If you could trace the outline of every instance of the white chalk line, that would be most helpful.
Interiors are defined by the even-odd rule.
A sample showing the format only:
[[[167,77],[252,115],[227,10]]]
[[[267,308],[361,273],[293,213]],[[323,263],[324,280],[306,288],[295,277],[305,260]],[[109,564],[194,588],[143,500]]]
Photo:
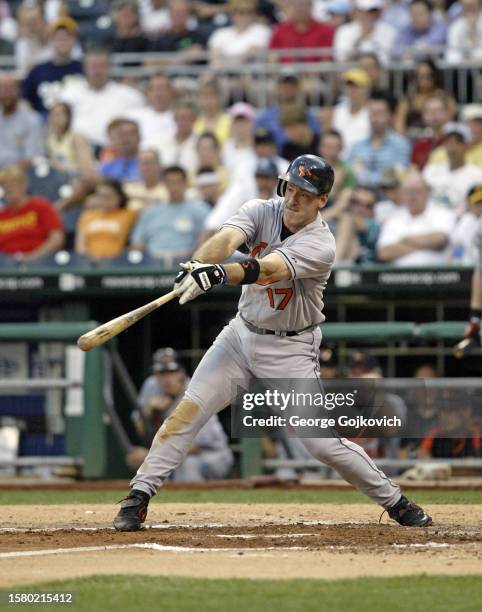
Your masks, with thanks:
[[[280,548],[276,547],[266,547],[241,549],[225,548],[213,548],[191,547],[162,545],[154,543],[145,543],[141,544],[126,544],[84,547],[77,547],[53,549],[47,549],[31,551],[17,551],[0,553],[0,559],[5,558],[12,558],[42,556],[83,552],[93,552],[126,549],[147,549],[162,552],[178,552],[182,553],[187,552],[228,552],[233,553],[238,552],[261,552],[273,550],[280,550],[284,551],[291,550],[310,550],[306,547],[301,547],[297,546]]]
[[[110,526],[99,527],[79,526],[66,526],[59,527],[29,528],[23,527],[6,527],[0,528],[0,533],[52,533],[61,531],[88,532],[115,531],[114,527]],[[324,521],[307,521],[292,523],[273,523],[261,524],[260,527],[270,527],[274,525],[282,527],[291,526],[298,526],[347,525],[374,525],[374,522],[364,521],[349,521],[343,522],[332,520]],[[169,529],[184,528],[188,529],[209,528],[232,528],[233,524],[213,523],[197,524],[165,523],[160,524],[144,525],[144,529]],[[236,525],[242,529],[253,525]]]

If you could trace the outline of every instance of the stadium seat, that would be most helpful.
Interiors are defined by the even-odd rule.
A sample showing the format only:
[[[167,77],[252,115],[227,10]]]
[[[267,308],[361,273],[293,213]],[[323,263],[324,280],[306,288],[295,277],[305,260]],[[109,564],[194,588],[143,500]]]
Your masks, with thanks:
[[[64,268],[69,270],[72,268],[80,269],[84,270],[92,267],[89,259],[72,251],[62,250],[46,256],[34,262],[28,264],[28,268],[39,268],[43,267],[56,268]]]
[[[29,193],[32,195],[42,196],[48,199],[53,203],[66,195],[65,191],[71,189],[70,184],[72,179],[72,175],[66,172],[62,172],[52,167],[46,158],[36,158],[27,172],[29,185]]]
[[[68,0],[68,14],[74,19],[79,22],[84,21],[90,21],[109,14],[109,4],[107,0]]]
[[[135,250],[137,251],[126,251],[121,255],[115,258],[109,259],[104,259],[99,261],[95,266],[102,268],[108,268],[121,267],[132,268],[150,266],[156,265],[159,268],[159,261],[154,259],[147,253]]]

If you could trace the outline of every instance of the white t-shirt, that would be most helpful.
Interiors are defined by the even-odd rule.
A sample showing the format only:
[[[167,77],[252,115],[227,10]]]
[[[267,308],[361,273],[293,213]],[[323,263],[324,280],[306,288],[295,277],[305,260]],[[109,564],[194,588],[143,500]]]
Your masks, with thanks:
[[[147,106],[128,111],[125,116],[137,122],[139,126],[141,137],[141,147],[145,149],[158,147],[159,141],[165,138],[170,138],[174,137],[176,130],[176,125],[174,119],[173,112],[170,110],[163,112],[157,112],[151,106]]]
[[[395,29],[382,21],[378,21],[370,35],[366,37],[363,41],[357,44],[362,32],[360,22],[353,21],[342,25],[336,30],[334,40],[334,56],[337,61],[347,61],[354,52],[375,52],[383,63],[387,63],[390,57],[392,48],[396,34]]]
[[[478,261],[478,249],[477,238],[480,232],[481,227],[481,218],[476,216],[470,212],[465,212],[458,221],[451,236],[451,259],[453,263],[468,264],[472,265]]]
[[[467,193],[474,184],[478,183],[482,183],[482,168],[474,164],[466,164],[453,171],[450,170],[448,162],[437,163],[429,164],[424,168],[423,175],[431,190],[431,199],[440,204],[454,211],[459,217],[466,209],[466,201]]]
[[[216,29],[208,40],[208,48],[212,51],[220,52],[227,57],[237,57],[244,54],[253,48],[267,48],[270,40],[271,32],[270,28],[266,25],[254,23],[242,32],[237,31],[233,26]]]
[[[464,16],[459,17],[449,26],[447,36],[447,43],[445,57],[446,61],[451,64],[456,64],[464,60],[482,59],[482,12],[477,19],[476,30],[477,45],[470,44],[469,30],[468,25],[467,18]]]
[[[377,245],[378,249],[396,244],[403,239],[412,236],[417,236],[437,232],[445,233],[449,238],[455,226],[455,217],[453,213],[445,208],[432,202],[428,202],[424,213],[413,217],[404,205],[397,211],[384,223]],[[427,249],[421,249],[399,258],[390,263],[399,266],[435,266],[448,264],[448,249],[436,251]]]
[[[124,117],[129,110],[143,106],[145,103],[143,95],[137,90],[127,85],[110,81],[100,90],[93,90],[83,77],[67,77],[64,81],[64,85],[60,94],[60,99],[66,102],[71,106],[73,114],[73,129],[83,135],[92,143],[98,145],[105,145],[107,141],[106,128],[111,121],[116,118]]]
[[[352,147],[355,143],[370,137],[370,125],[368,108],[364,107],[356,113],[351,114],[348,100],[343,100],[334,107],[333,116],[333,128],[341,134],[343,141],[343,152],[342,156],[345,160]]]
[[[174,137],[161,139],[155,146],[159,153],[164,167],[172,165],[179,165],[189,172],[194,171],[198,163],[196,148],[198,137],[193,133],[189,138],[181,143],[177,142]]]

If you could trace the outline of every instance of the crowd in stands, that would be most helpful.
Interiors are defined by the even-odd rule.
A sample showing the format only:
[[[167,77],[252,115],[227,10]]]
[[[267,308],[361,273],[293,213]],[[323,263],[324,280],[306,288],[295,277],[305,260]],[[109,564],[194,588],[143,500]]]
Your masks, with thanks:
[[[480,0],[439,1],[423,0],[131,0],[27,1],[0,2],[0,56],[16,68],[0,72],[0,191],[0,264],[9,266],[56,261],[55,252],[65,250],[93,264],[161,261],[167,266],[190,256],[198,244],[219,228],[247,199],[275,197],[277,177],[298,154],[311,153],[325,157],[335,168],[335,185],[327,206],[321,213],[337,238],[337,263],[386,262],[395,265],[444,265],[474,261],[474,238],[482,211],[482,83],[477,63],[482,59],[482,10]],[[256,106],[249,92],[261,84],[239,68],[259,60],[273,66],[270,101],[264,107]],[[413,67],[401,96],[395,98],[390,87],[390,63],[402,61]],[[459,89],[445,86],[441,68],[457,70],[467,61],[468,92],[461,103]],[[146,54],[127,59],[123,66],[151,68],[137,77],[131,72],[114,76],[112,54]],[[175,67],[192,64],[202,68],[194,82],[176,73]],[[334,80],[325,80],[323,63],[342,62]],[[329,83],[331,90],[311,106],[310,90],[322,91]],[[305,74],[301,68],[316,61],[320,69]],[[224,79],[216,77],[221,66]]]

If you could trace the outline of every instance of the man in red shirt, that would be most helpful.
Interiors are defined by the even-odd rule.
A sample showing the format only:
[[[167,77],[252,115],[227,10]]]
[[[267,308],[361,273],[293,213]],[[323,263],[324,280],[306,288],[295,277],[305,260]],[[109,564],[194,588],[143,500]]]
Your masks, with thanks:
[[[298,0],[286,4],[286,20],[277,25],[274,29],[271,37],[270,48],[276,50],[298,48],[324,48],[325,53],[316,56],[304,57],[285,56],[280,60],[284,62],[303,61],[315,61],[332,60],[332,55],[328,50],[332,48],[334,35],[334,28],[326,23],[315,21],[312,17],[312,0]]]
[[[4,193],[4,208],[0,210],[0,254],[14,257],[19,261],[34,261],[60,249],[64,242],[64,234],[61,218],[47,199],[39,197],[31,197],[27,195],[27,177],[20,166],[11,166],[0,172],[0,185]]]
[[[449,99],[444,93],[436,93],[427,97],[423,104],[422,115],[425,128],[424,132],[414,141],[412,151],[412,163],[422,170],[426,165],[433,150],[440,146],[444,140],[443,129],[444,125],[450,120],[450,106]]]

